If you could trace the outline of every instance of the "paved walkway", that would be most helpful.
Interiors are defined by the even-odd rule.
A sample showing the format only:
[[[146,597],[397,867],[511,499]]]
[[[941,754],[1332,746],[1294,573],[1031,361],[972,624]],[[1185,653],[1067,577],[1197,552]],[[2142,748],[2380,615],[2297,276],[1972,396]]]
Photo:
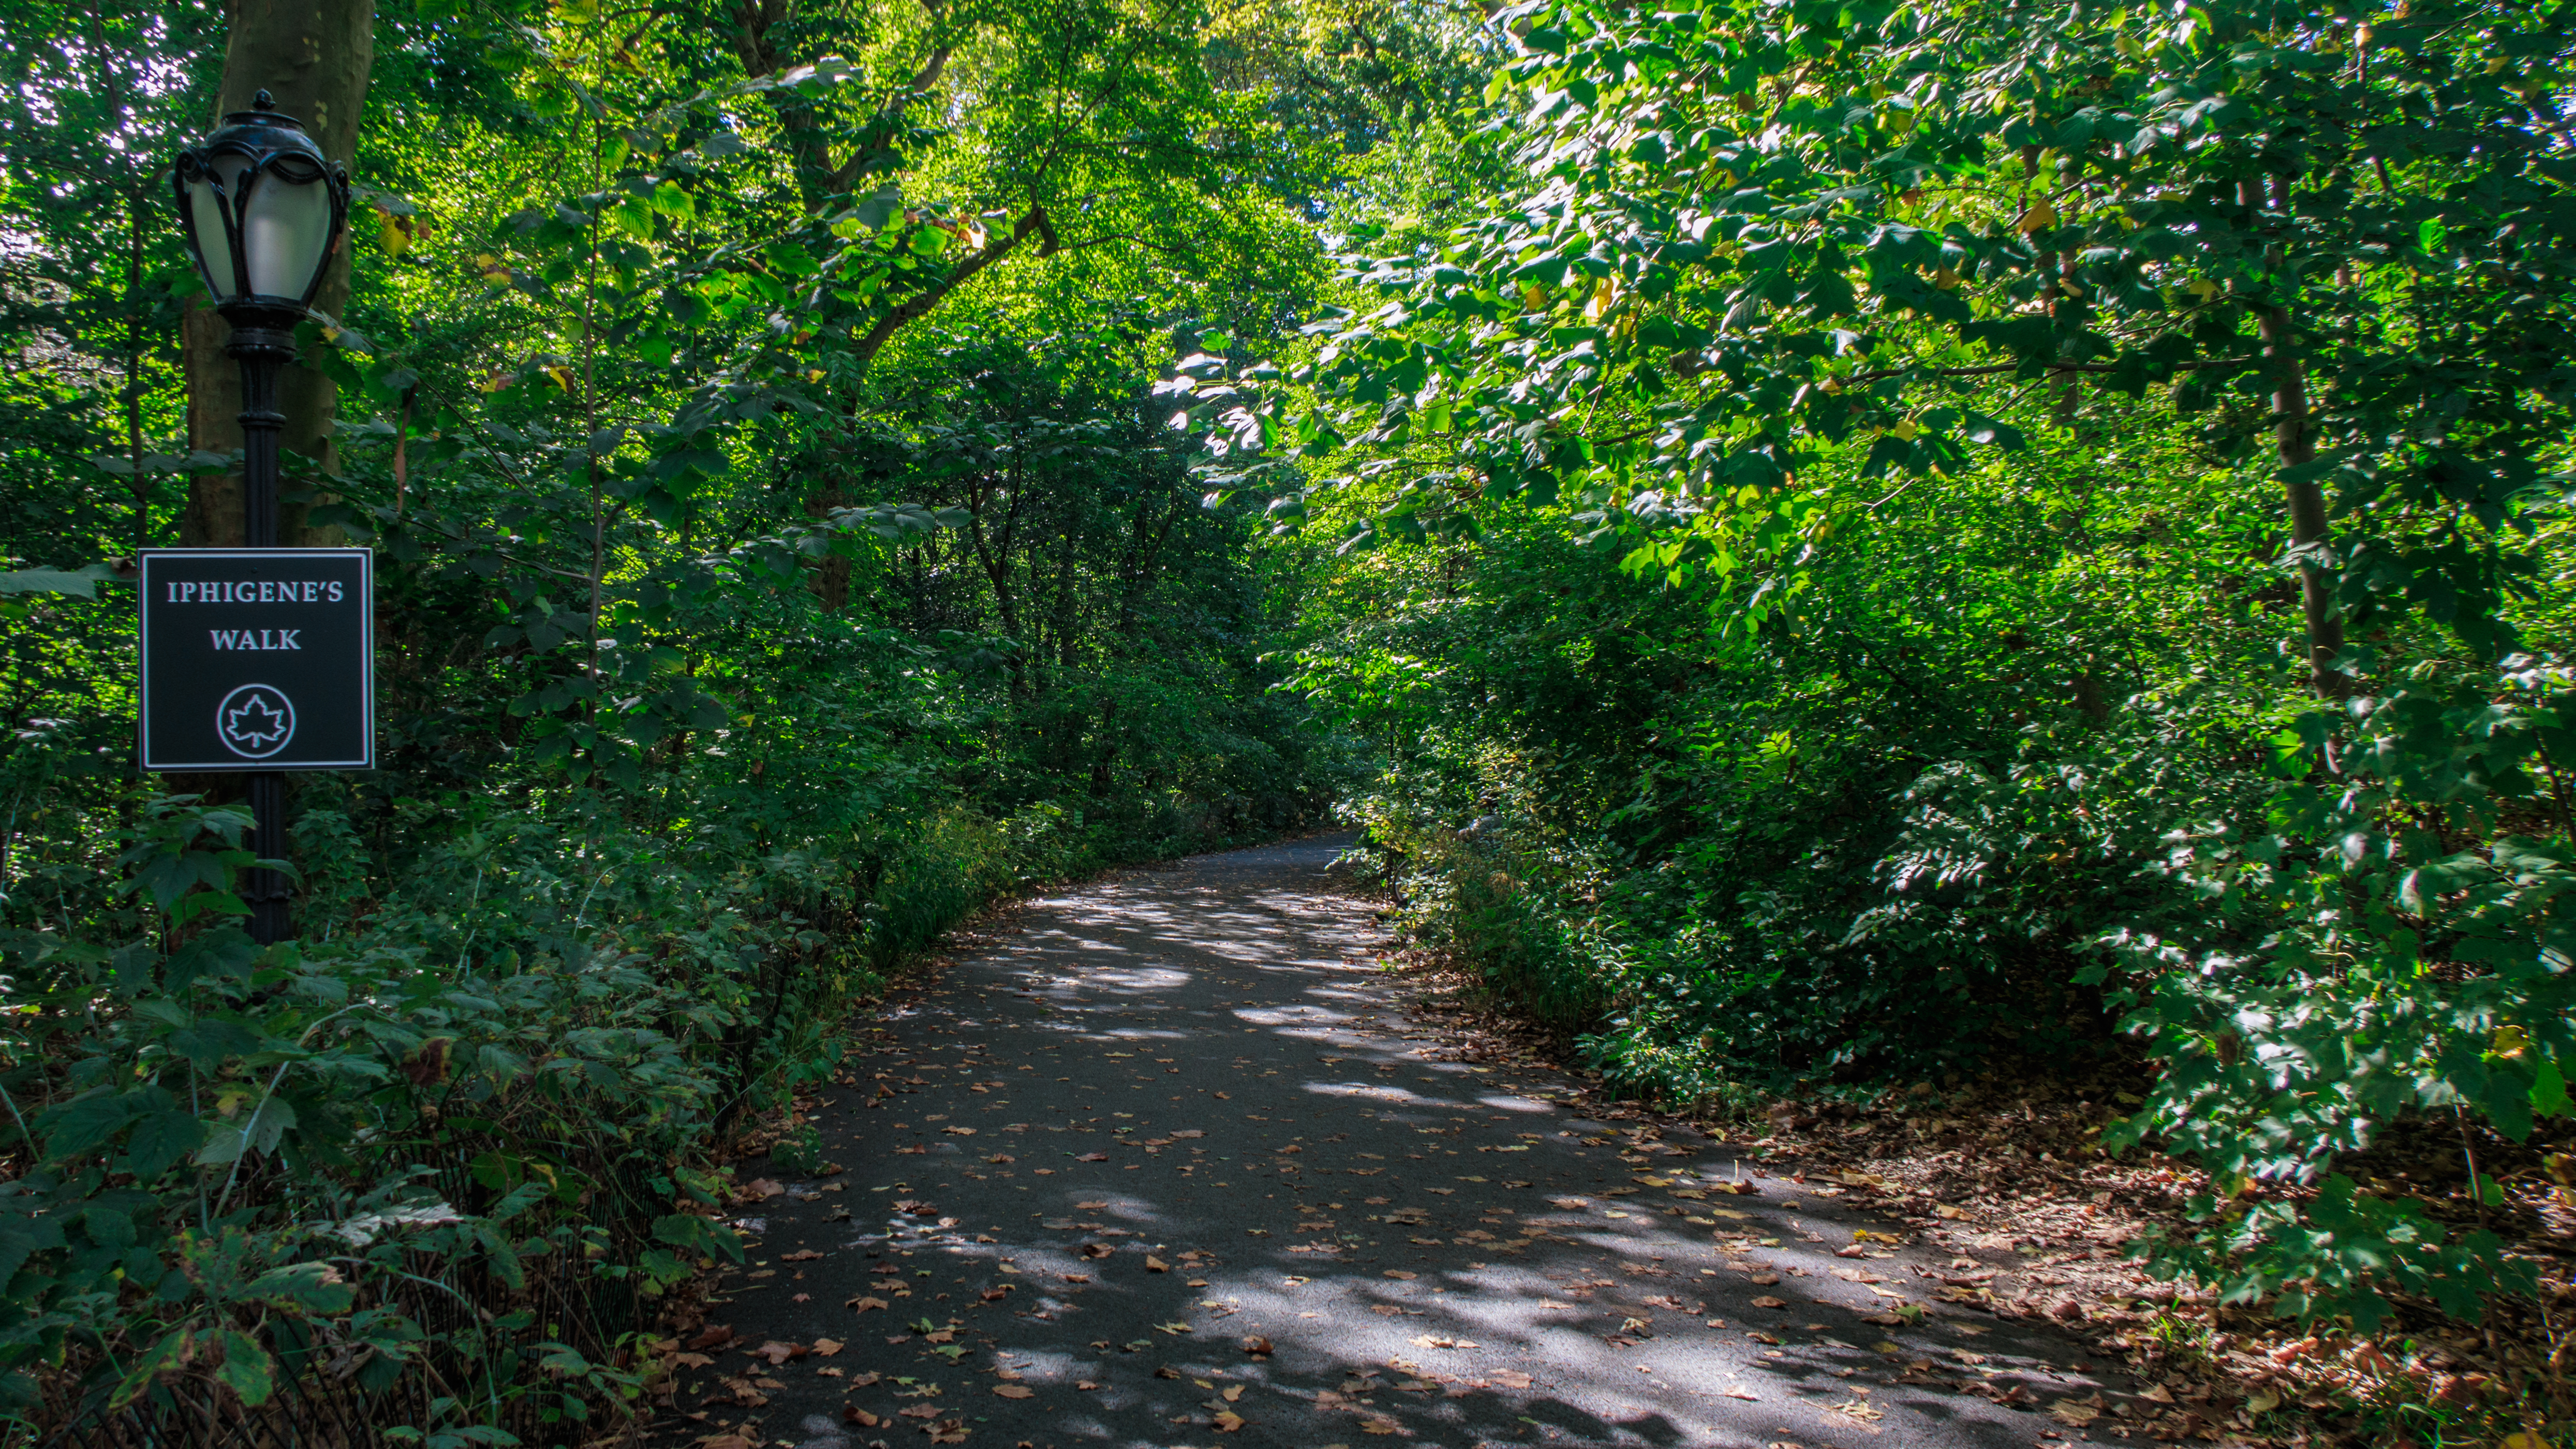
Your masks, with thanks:
[[[1411,1021],[1374,955],[1389,943],[1366,902],[1340,892],[1326,870],[1347,835],[1199,858],[1029,903],[966,957],[895,1004],[873,1054],[858,1056],[822,1118],[826,1157],[847,1170],[816,1183],[786,1180],[743,1220],[758,1233],[750,1267],[728,1275],[657,1442],[843,1449],[928,1443],[1035,1449],[1364,1445],[2023,1446],[2085,1437],[2035,1408],[2095,1393],[2074,1340],[1933,1301],[1945,1260],[1863,1234],[1894,1226],[1832,1205],[1680,1131],[1654,1135],[1572,1115],[1570,1083],[1543,1071],[1432,1059],[1434,1028]]]

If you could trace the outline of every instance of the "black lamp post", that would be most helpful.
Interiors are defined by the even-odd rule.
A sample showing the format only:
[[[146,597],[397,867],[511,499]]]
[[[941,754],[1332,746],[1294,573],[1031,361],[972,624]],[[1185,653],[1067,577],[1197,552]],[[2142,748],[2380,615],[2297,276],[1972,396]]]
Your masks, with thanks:
[[[325,157],[295,118],[280,114],[265,89],[256,95],[252,109],[228,114],[223,127],[175,161],[174,188],[187,245],[220,314],[233,328],[227,349],[242,369],[245,547],[278,546],[279,447],[284,420],[277,399],[279,370],[295,356],[294,326],[307,314],[345,225],[349,201],[347,169]],[[255,822],[254,850],[261,858],[284,859],[284,773],[265,769],[249,774],[247,791]],[[252,938],[264,945],[290,936],[289,891],[282,873],[251,871],[245,883]]]

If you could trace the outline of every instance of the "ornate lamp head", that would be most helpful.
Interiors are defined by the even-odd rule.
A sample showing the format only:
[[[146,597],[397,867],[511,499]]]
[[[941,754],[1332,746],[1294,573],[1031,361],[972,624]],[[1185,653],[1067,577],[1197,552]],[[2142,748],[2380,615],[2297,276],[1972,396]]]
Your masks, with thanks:
[[[346,169],[325,157],[297,120],[278,112],[267,90],[259,91],[250,110],[228,114],[225,125],[198,147],[180,153],[174,169],[174,185],[185,236],[202,277],[222,310],[242,308],[303,313],[318,290],[328,260],[345,226],[350,191]]]

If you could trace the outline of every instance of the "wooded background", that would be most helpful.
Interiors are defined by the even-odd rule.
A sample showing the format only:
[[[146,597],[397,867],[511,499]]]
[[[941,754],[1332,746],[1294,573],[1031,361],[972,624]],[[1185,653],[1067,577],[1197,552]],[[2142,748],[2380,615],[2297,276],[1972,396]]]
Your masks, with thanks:
[[[1342,819],[1362,824],[1411,926],[1627,1091],[1695,1111],[2035,1070],[2125,1083],[2104,1148],[2186,1156],[2207,1188],[2154,1265],[2329,1329],[2537,1313],[2565,1280],[2571,983],[2567,531],[2571,31],[2564,3],[2245,4],[2149,9],[1703,3],[1658,12],[1573,0],[1492,11],[1422,0],[802,0],[61,6],[0,9],[0,564],[0,950],[8,958],[0,1348],[22,1428],[199,1391],[262,1406],[288,1381],[341,1393],[437,1381],[430,1434],[569,1436],[653,1392],[655,1363],[606,1337],[542,1346],[532,1313],[431,1322],[408,1281],[505,1307],[550,1263],[652,1297],[719,1252],[717,1154],[783,1131],[793,1086],[831,1071],[843,1016],[963,913],[1029,884]],[[239,534],[237,389],[166,201],[170,156],[264,87],[353,170],[358,202],[288,389],[292,536],[378,550],[382,769],[297,781],[298,942],[259,951],[233,925],[244,818],[219,781],[142,778],[132,761],[132,615],[117,560]],[[2563,1338],[2501,1354],[2529,1413],[2566,1420]],[[2387,1176],[2391,1125],[2446,1133],[2434,1172]]]

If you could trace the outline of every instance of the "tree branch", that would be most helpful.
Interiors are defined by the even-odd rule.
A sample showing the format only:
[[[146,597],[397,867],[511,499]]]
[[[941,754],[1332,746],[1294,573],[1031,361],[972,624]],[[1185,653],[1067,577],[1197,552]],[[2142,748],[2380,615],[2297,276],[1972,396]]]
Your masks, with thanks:
[[[876,322],[854,347],[857,370],[864,371],[899,329],[934,310],[945,298],[983,269],[1004,259],[1032,234],[1053,235],[1043,207],[1036,207],[1018,221],[1008,236],[996,239],[961,260],[945,278],[891,310]]]

